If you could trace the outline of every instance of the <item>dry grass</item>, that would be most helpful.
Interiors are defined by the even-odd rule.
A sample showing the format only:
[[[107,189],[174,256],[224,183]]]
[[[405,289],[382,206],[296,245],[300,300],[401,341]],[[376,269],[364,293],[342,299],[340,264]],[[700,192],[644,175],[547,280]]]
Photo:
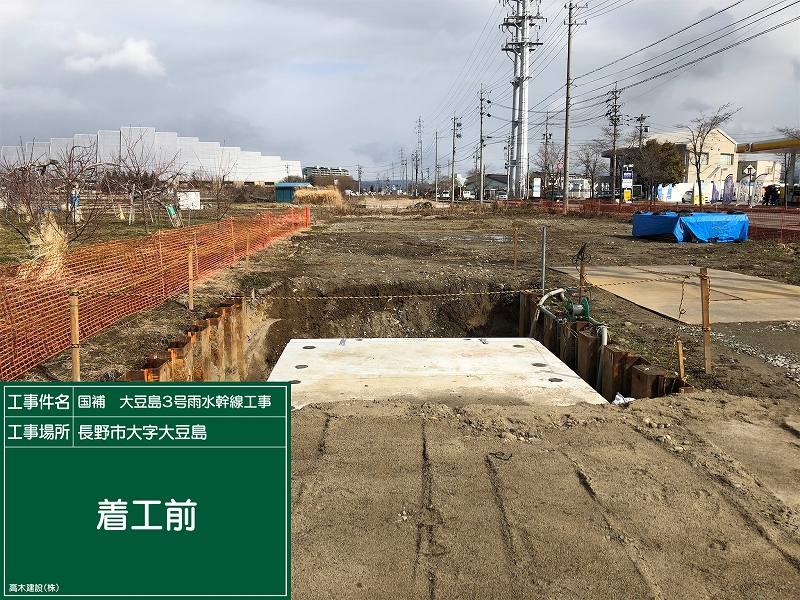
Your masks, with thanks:
[[[334,186],[330,186],[322,188],[301,188],[296,190],[294,199],[294,203],[299,204],[321,205],[332,206],[342,206],[344,202],[341,192]]]

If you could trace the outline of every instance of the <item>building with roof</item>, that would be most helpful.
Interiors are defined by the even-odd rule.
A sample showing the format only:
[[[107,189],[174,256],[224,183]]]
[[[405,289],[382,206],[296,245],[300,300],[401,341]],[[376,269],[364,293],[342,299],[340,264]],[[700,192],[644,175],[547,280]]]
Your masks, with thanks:
[[[339,177],[337,176],[349,177],[350,175],[349,170],[339,167],[309,166],[302,168],[302,176],[306,179],[317,176],[322,176]]]
[[[158,132],[152,127],[122,127],[118,130],[102,130],[94,134],[77,134],[70,138],[53,138],[48,142],[29,142],[22,146],[3,146],[0,150],[0,158],[3,164],[12,165],[32,162],[41,163],[51,159],[61,160],[75,148],[92,153],[97,162],[118,164],[122,161],[133,161],[143,165],[170,165],[170,170],[180,170],[187,179],[207,180],[223,178],[236,184],[250,184],[271,185],[290,176],[300,177],[302,173],[300,162],[284,160],[279,156],[263,155],[259,152],[242,150],[238,147],[223,146],[216,142],[201,141],[196,137],[182,137],[174,132]]]
[[[739,157],[737,153],[737,143],[723,131],[717,128],[712,130],[706,138],[701,160],[700,180],[710,186],[713,181],[718,186],[725,180],[728,175],[733,175],[735,180],[737,180]],[[687,145],[687,131],[677,131],[650,136],[650,139],[656,139],[659,143],[668,142],[673,143],[681,157],[685,168],[684,183],[693,183],[697,181],[697,172],[691,156],[691,152]]]

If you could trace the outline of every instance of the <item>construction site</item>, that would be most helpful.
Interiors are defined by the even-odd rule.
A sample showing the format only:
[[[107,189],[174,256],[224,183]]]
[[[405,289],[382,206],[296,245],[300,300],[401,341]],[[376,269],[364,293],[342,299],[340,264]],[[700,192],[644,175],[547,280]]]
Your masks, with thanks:
[[[633,237],[630,215],[578,211],[566,216],[544,204],[519,207],[406,207],[387,205],[268,210],[130,241],[77,249],[54,264],[19,264],[3,270],[3,379],[37,381],[291,381],[292,593],[299,598],[800,598],[800,246],[791,225],[776,236],[759,234],[757,214],[749,241],[741,243],[688,243]],[[797,217],[789,208],[780,223]]]

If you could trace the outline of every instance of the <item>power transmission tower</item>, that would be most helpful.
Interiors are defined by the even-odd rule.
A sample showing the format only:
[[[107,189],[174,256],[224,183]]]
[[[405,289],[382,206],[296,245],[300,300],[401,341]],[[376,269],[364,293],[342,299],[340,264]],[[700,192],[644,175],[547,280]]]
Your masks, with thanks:
[[[563,191],[563,213],[567,215],[568,209],[569,179],[569,157],[570,135],[570,113],[571,91],[571,63],[572,41],[572,27],[583,24],[587,22],[579,23],[573,22],[573,9],[586,8],[586,5],[580,6],[574,4],[570,1],[568,5],[568,18],[566,22],[568,29],[568,46],[567,59],[566,82],[565,123],[565,139],[563,169],[564,174]]]
[[[451,207],[454,203],[455,185],[455,166],[456,144],[456,139],[461,137],[461,131],[462,125],[461,120],[454,115],[453,120],[453,127],[452,131],[453,135],[452,156],[451,163],[451,186],[450,199]]]
[[[488,108],[491,104],[491,100],[484,98],[483,86],[481,84],[480,93],[480,105],[479,109],[480,117],[480,136],[479,141],[480,163],[478,172],[479,176],[477,177],[479,185],[479,193],[478,198],[481,205],[484,201],[484,186],[485,182],[484,165],[484,150],[486,138],[484,136],[483,121],[484,115],[488,117],[492,116],[488,112]],[[484,104],[486,104],[486,110],[484,110]]]
[[[512,106],[512,133],[511,152],[509,160],[509,178],[513,174],[515,197],[521,197],[525,186],[526,175],[522,160],[527,156],[528,118],[528,90],[530,54],[533,49],[541,44],[538,40],[532,41],[530,37],[531,29],[537,20],[544,20],[539,11],[539,0],[503,0],[507,4],[514,2],[516,8],[514,13],[505,18],[501,26],[509,30],[514,28],[514,40],[506,42],[502,50],[514,56],[514,77],[512,84],[514,99]],[[533,1],[536,5],[536,15],[531,14],[530,6]]]
[[[619,102],[619,97],[622,91],[617,89],[615,83],[615,88],[607,93],[611,97],[606,101],[611,104],[606,114],[613,129],[612,143],[613,147],[612,151],[611,172],[612,179],[611,184],[612,202],[616,192],[616,182],[617,158],[616,154],[617,148],[617,129],[621,121],[621,115],[620,110],[622,106]],[[620,206],[622,202],[622,193],[620,193]]]

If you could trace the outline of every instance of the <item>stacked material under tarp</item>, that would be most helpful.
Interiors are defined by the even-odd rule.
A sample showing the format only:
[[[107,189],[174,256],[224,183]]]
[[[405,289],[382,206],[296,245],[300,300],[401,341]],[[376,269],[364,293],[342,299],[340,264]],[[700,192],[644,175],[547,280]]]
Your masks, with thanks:
[[[670,212],[656,213],[648,212],[633,214],[633,236],[654,238],[673,239],[679,242],[739,242],[747,240],[749,220],[747,214],[703,213],[682,213]]]

